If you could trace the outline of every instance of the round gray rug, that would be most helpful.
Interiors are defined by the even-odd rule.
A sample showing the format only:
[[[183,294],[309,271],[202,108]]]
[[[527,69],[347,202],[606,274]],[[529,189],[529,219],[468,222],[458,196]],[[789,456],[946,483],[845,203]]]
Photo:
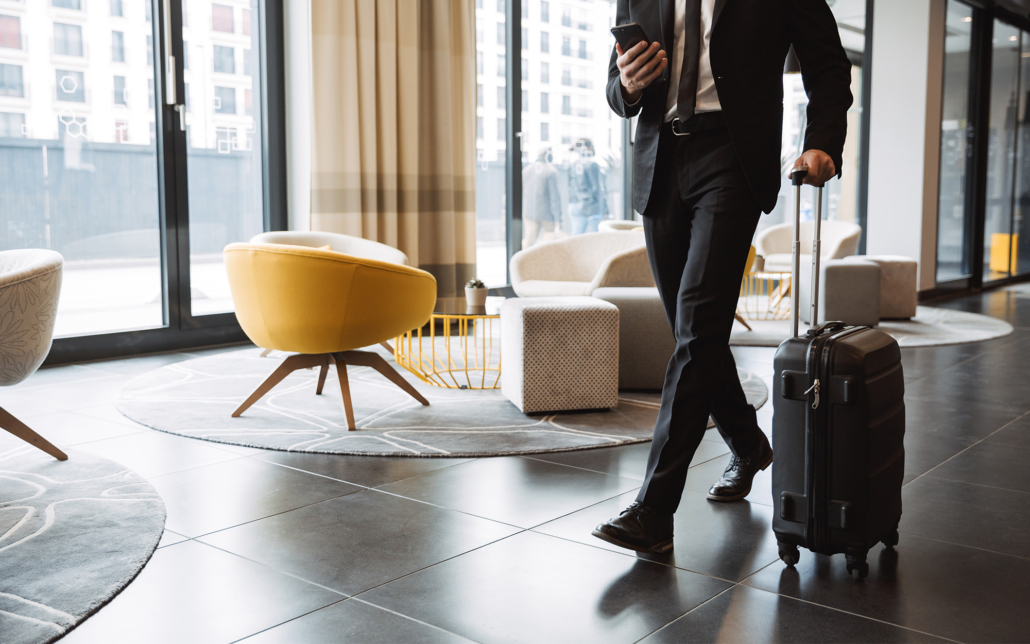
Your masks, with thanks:
[[[1012,333],[1013,328],[1008,322],[985,315],[934,307],[918,306],[916,317],[909,320],[882,320],[877,328],[894,337],[902,347],[934,346],[978,342],[1001,337]],[[747,321],[753,330],[748,330],[738,322],[734,323],[730,341],[730,346],[751,346],[776,347],[791,335],[790,320],[762,321]],[[802,324],[803,331],[808,325]]]
[[[370,368],[352,367],[348,371],[357,431],[347,431],[334,367],[321,395],[315,395],[318,370],[295,371],[238,419],[230,414],[281,362],[283,353],[261,358],[259,349],[249,349],[178,362],[146,373],[127,383],[119,394],[118,410],[134,421],[165,432],[213,441],[267,449],[341,454],[434,457],[494,456],[576,450],[650,441],[660,400],[659,393],[621,393],[618,407],[607,411],[526,416],[496,390],[449,390],[426,385],[405,370],[398,369],[432,404],[426,408]],[[743,371],[739,373],[749,401],[757,408],[767,401],[767,387],[758,377]]]
[[[165,522],[165,505],[152,486],[135,473],[108,459],[68,449],[69,460],[60,462],[0,430],[0,640],[6,644],[32,644],[52,642],[99,609],[131,582],[150,558],[161,539]]]

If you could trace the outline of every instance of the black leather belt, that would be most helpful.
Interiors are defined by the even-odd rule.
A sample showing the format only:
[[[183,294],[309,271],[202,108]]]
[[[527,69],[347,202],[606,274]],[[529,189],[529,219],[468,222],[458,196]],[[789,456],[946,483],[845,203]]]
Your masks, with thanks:
[[[720,111],[696,114],[685,121],[675,118],[668,123],[672,132],[677,136],[686,136],[705,131],[720,129],[726,127],[724,114]]]

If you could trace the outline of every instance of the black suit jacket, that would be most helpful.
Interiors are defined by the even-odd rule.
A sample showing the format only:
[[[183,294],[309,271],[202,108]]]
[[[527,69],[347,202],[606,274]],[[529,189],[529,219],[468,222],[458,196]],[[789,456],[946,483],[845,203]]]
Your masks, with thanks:
[[[852,103],[850,63],[841,44],[834,18],[825,0],[716,0],[710,47],[710,59],[719,99],[731,136],[755,198],[766,213],[775,207],[780,186],[783,103],[782,72],[786,56],[792,43],[802,68],[803,81],[809,100],[805,148],[825,151],[832,159],[839,174],[847,127],[846,114]],[[652,182],[659,135],[664,118],[668,88],[668,71],[645,90],[639,102],[631,106],[624,101],[613,47],[607,87],[608,102],[614,112],[627,119],[640,113],[634,147],[633,208],[645,214]],[[616,24],[639,23],[649,38],[658,39],[671,61],[674,42],[674,2],[682,0],[618,0]]]

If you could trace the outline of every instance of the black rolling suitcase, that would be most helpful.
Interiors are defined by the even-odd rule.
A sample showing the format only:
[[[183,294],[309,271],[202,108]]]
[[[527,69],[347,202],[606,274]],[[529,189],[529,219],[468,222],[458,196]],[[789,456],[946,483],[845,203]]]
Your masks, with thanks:
[[[819,191],[814,226],[811,330],[798,338],[798,276],[800,267],[799,238],[801,183],[808,169],[802,167],[792,175],[796,199],[792,276],[792,337],[781,344],[775,355],[773,438],[774,455],[773,470],[774,531],[778,540],[780,557],[789,567],[799,562],[799,546],[826,555],[845,553],[848,570],[857,581],[868,575],[867,551],[881,540],[888,548],[897,545],[904,469],[904,439],[905,425],[904,382],[899,346],[891,336],[870,327],[850,327],[836,321],[816,325],[818,292],[822,187]]]

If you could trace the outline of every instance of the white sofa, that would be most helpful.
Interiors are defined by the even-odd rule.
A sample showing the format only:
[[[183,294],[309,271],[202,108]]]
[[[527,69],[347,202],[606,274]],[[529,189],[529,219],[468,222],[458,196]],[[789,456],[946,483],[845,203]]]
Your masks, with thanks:
[[[598,226],[598,232],[605,232],[640,231],[643,227],[643,223],[638,221],[630,220],[618,220],[611,219],[601,221]]]
[[[595,289],[605,287],[651,287],[655,285],[648,260],[643,233],[638,231],[590,233],[537,245],[519,252],[512,257],[510,265],[512,288],[519,297],[590,296]]]
[[[791,268],[793,233],[791,222],[772,226],[758,233],[754,243],[758,255],[764,257],[764,272],[789,272]],[[854,255],[857,251],[862,231],[861,227],[853,223],[829,220],[821,222],[821,255],[823,260],[840,259]],[[802,267],[811,265],[811,251],[813,238],[814,222],[801,222],[800,237],[802,254],[801,263]]]
[[[16,250],[0,251],[0,386],[12,386],[30,377],[39,367],[48,355],[51,346],[62,279],[63,258],[58,252],[42,249],[22,249]],[[0,406],[0,428],[62,461],[68,456]]]
[[[259,234],[251,238],[250,243],[262,243],[283,244],[318,248],[328,246],[334,251],[366,259],[371,259],[395,264],[408,265],[408,259],[405,253],[388,245],[365,239],[337,233],[323,232],[281,231],[274,231]]]

